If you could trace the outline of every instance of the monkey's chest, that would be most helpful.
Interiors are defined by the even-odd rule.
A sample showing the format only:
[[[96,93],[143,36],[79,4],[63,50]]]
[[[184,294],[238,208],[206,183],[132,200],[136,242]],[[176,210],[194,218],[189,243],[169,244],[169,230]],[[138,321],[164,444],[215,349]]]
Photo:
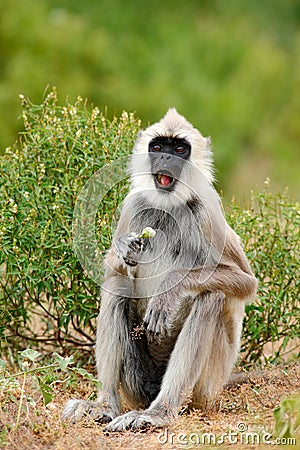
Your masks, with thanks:
[[[170,239],[160,230],[158,230],[154,240],[150,243],[142,253],[135,273],[135,277],[133,281],[135,298],[148,298],[163,293],[166,285],[166,279],[170,280],[174,271],[181,269],[185,273],[199,262],[199,254],[188,241],[184,242],[179,239],[174,240]]]
[[[147,244],[139,257],[139,263],[137,267],[134,283],[135,296],[138,298],[161,294],[164,282],[174,270],[181,269],[187,270],[202,262],[198,259],[204,259],[203,243],[201,241],[201,233],[193,215],[182,208],[172,210],[172,213],[153,208],[146,208],[135,213],[129,226],[130,230],[140,233],[143,228],[149,226],[156,231],[155,237],[147,240]]]

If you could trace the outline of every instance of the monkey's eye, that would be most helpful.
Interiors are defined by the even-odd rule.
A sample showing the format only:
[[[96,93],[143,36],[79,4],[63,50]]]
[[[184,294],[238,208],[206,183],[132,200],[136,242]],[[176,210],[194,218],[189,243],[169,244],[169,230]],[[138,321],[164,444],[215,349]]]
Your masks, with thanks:
[[[175,150],[177,154],[178,153],[184,153],[186,149],[183,145],[178,145],[180,146],[177,146]]]
[[[161,145],[157,144],[154,144],[152,147],[152,151],[158,152],[161,151]]]

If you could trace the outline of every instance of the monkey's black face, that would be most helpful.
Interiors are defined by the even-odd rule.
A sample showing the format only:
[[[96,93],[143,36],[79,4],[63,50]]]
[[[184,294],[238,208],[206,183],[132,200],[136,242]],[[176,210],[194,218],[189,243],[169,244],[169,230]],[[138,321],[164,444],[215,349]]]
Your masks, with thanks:
[[[169,192],[173,190],[177,181],[180,177],[181,172],[184,165],[185,161],[189,159],[191,152],[191,145],[187,140],[180,138],[172,137],[158,136],[151,140],[149,144],[149,155],[151,163],[151,169],[155,182],[156,188]]]

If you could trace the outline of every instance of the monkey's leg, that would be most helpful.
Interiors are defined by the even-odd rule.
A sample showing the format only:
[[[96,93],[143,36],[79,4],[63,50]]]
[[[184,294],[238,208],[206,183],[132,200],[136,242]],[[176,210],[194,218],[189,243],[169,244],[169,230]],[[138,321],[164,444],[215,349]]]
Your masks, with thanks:
[[[121,370],[125,352],[126,342],[129,333],[128,326],[128,310],[130,299],[131,288],[130,283],[126,277],[116,276],[107,280],[103,285],[101,306],[98,318],[96,350],[96,357],[98,373],[98,377],[102,384],[102,389],[99,393],[96,402],[77,400],[69,400],[65,407],[63,414],[63,419],[69,418],[74,422],[78,421],[84,418],[89,418],[104,423],[110,421],[120,413],[120,404],[119,385],[121,377]]]
[[[184,404],[192,398],[192,394],[197,382],[203,378],[203,386],[201,386],[202,399],[205,398],[205,402],[211,400],[229,376],[237,351],[237,336],[230,342],[226,325],[228,321],[228,329],[231,321],[224,318],[224,311],[225,295],[220,292],[210,293],[197,297],[179,335],[173,351],[171,355],[167,369],[162,381],[161,389],[157,397],[145,411],[133,411],[116,418],[105,428],[109,431],[121,431],[128,428],[133,429],[143,428],[148,425],[153,426],[164,426],[172,416],[176,416]]]
[[[189,406],[205,410],[210,409],[215,406],[214,400],[217,394],[228,381],[230,378],[233,366],[237,358],[240,347],[240,342],[245,303],[239,299],[224,300],[224,306],[221,312],[219,326],[215,328],[211,351],[207,353],[207,362],[195,387],[193,393],[192,402]]]
[[[222,292],[207,292],[197,297],[179,335],[175,346],[170,358],[167,371],[163,379],[161,390],[158,396],[150,406],[150,410],[156,409],[161,410],[167,407],[168,414],[175,415],[179,412],[184,403],[191,400],[195,387],[197,391],[201,385],[201,392],[206,405],[207,401],[211,401],[229,377],[238,352],[241,327],[244,305],[243,301],[227,300]]]

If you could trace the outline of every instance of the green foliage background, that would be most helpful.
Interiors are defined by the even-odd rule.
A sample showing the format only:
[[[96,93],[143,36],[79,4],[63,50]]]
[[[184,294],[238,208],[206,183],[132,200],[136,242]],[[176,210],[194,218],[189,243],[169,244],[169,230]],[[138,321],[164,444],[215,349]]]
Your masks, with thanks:
[[[41,101],[46,84],[58,86],[62,105],[67,97],[73,103],[79,93],[101,108],[109,104],[109,117],[124,110],[137,112],[144,124],[158,120],[169,106],[175,106],[205,134],[212,135],[220,185],[226,195],[247,192],[257,184],[261,187],[266,176],[270,176],[273,187],[281,189],[288,184],[295,195],[299,194],[300,132],[300,0],[196,0],[185,2],[174,0],[157,1],[133,0],[126,2],[122,0],[42,0],[0,0],[0,150],[12,144],[22,123],[15,120],[21,113],[17,97],[20,92],[37,103]]]

